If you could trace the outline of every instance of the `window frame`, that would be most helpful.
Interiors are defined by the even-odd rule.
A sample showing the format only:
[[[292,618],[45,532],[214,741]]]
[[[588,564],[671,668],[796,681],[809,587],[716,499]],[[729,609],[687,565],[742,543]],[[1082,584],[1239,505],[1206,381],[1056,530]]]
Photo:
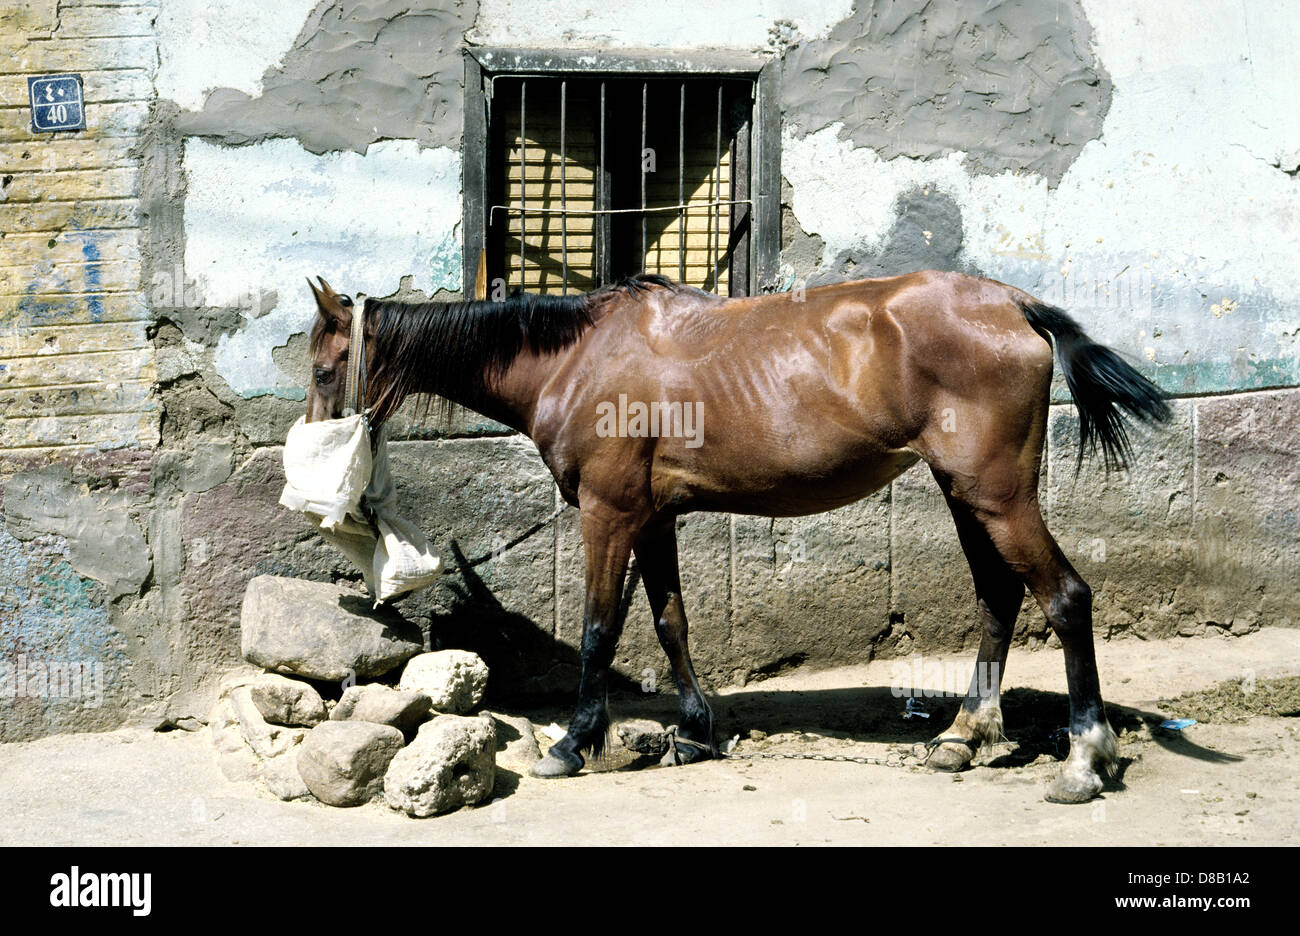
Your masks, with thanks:
[[[485,86],[489,79],[517,74],[625,78],[641,75],[661,77],[751,79],[755,88],[749,150],[749,196],[753,204],[739,209],[749,211],[748,255],[743,259],[747,267],[747,296],[770,292],[780,286],[780,66],[777,57],[720,52],[674,54],[666,52],[517,49],[473,47],[465,49],[464,122],[462,137],[462,211],[464,292],[470,297],[478,270],[479,252],[473,245],[484,243],[490,201],[488,104]],[[733,229],[745,219],[733,219]]]

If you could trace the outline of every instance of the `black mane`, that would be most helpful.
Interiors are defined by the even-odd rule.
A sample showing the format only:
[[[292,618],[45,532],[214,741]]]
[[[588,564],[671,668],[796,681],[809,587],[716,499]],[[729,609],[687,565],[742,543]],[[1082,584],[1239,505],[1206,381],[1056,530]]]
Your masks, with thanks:
[[[376,423],[386,420],[407,396],[432,392],[470,404],[483,396],[488,380],[503,373],[525,348],[536,354],[552,354],[576,342],[592,323],[591,308],[616,292],[637,293],[654,286],[675,288],[665,276],[641,274],[590,293],[566,296],[528,294],[517,290],[503,301],[409,302],[387,299],[367,299],[363,311],[373,343],[373,371],[368,378],[376,395],[374,406]]]

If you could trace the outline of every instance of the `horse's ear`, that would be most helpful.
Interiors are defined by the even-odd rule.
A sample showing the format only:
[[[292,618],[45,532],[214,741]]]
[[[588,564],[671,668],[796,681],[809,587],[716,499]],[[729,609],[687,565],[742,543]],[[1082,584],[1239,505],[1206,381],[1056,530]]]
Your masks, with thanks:
[[[321,289],[308,276],[307,281],[311,289],[321,315],[334,322],[337,327],[345,329],[351,326],[351,311],[342,305],[337,295],[322,278],[317,276]]]

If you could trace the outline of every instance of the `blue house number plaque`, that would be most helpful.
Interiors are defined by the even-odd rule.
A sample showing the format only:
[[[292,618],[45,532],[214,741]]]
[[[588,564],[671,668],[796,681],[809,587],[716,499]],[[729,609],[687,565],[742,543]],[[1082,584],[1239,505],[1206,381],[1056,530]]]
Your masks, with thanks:
[[[36,133],[85,129],[85,116],[81,77],[78,73],[28,78],[32,131]]]

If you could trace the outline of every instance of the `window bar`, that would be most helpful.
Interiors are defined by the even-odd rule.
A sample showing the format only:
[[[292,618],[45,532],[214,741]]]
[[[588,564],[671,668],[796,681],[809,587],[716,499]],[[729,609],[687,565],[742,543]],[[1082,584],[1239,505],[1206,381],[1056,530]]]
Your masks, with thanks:
[[[562,295],[567,295],[568,281],[567,242],[566,166],[567,160],[566,126],[567,110],[567,81],[561,79],[560,95],[561,112],[560,116],[561,150],[561,239],[562,265]]]
[[[713,292],[720,293],[720,263],[723,252],[720,241],[720,206],[716,203],[720,200],[721,190],[721,145],[723,84],[720,80],[717,89],[717,117],[715,143],[715,159],[711,189],[714,193],[713,197],[711,234],[713,247],[711,253],[713,264]]]
[[[597,207],[602,210],[608,208],[608,198],[606,186],[606,178],[607,170],[605,154],[605,120],[606,84],[603,79],[600,84],[599,177],[599,185],[600,201]],[[593,234],[599,232],[599,251],[597,255],[599,266],[598,275],[600,285],[605,285],[610,280],[609,259],[608,261],[609,230],[608,217],[601,214],[593,224]]]
[[[679,127],[679,190],[678,205],[685,205],[684,190],[684,118],[686,103],[686,85],[683,81],[680,86]],[[686,283],[687,214],[685,209],[679,209],[679,239],[678,244],[679,264],[679,282]]]
[[[641,148],[639,157],[641,182],[640,187],[641,225],[641,244],[642,272],[647,272],[647,217],[645,212],[647,184],[645,163],[648,83],[643,80],[642,93],[641,138]]]
[[[528,291],[528,275],[524,261],[524,252],[528,249],[524,235],[528,232],[528,109],[525,104],[528,99],[528,82],[522,80],[519,84],[519,270],[519,289]]]

